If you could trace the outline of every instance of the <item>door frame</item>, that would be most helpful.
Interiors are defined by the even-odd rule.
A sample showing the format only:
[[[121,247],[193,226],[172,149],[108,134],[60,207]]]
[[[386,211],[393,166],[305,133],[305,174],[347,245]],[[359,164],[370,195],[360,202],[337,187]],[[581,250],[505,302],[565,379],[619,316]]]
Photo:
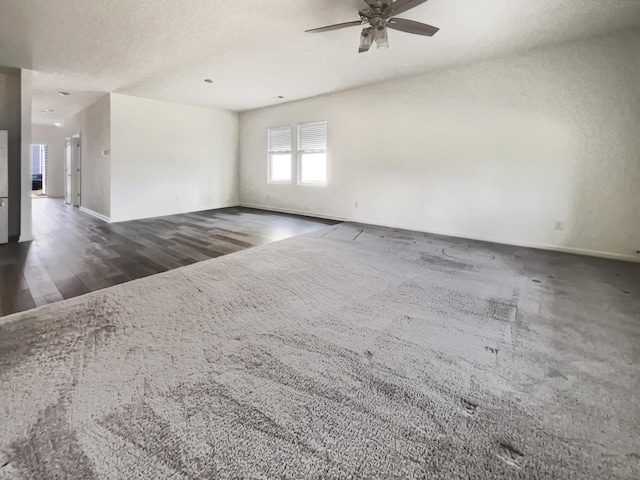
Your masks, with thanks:
[[[33,147],[38,147],[39,149],[40,160],[42,180],[42,189],[44,197],[48,197],[48,191],[49,169],[49,148],[48,144],[40,143],[33,143],[31,146],[32,163],[33,161]],[[46,162],[43,157],[46,151]]]
[[[67,194],[70,193],[71,205],[77,207],[81,206],[81,136],[79,133],[65,139],[65,203],[67,203]],[[71,157],[70,161],[71,167],[71,192],[68,192],[68,168],[69,164],[67,158],[67,148],[70,148],[70,153]]]
[[[73,168],[72,168],[71,145],[71,137],[66,137],[65,142],[63,155],[64,161],[64,200],[65,204],[72,205],[72,192],[73,178],[69,179],[72,174]]]

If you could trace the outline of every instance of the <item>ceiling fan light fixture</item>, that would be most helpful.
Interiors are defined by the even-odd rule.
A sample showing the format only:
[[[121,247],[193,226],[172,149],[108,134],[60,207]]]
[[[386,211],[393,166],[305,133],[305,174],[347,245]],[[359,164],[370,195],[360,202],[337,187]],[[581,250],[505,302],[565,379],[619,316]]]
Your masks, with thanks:
[[[389,47],[387,31],[386,26],[380,25],[375,28],[375,41],[379,50],[381,48],[386,49]]]
[[[372,28],[364,28],[361,33],[359,51],[360,53],[368,51],[372,45],[373,37],[371,33]]]

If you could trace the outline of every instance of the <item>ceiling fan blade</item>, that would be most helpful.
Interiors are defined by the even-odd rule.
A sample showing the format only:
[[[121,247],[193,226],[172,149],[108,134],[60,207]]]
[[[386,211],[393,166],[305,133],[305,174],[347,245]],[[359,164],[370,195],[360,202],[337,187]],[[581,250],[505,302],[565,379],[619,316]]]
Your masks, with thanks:
[[[308,30],[305,31],[308,33],[316,33],[329,31],[354,26],[359,26],[364,23],[360,20],[356,21],[348,22],[327,26]]]
[[[418,22],[410,20],[398,18],[394,18],[387,21],[387,27],[389,28],[408,33],[421,35],[426,36],[432,36],[439,31],[439,28],[433,26]]]
[[[386,17],[394,16],[400,14],[420,5],[426,2],[428,0],[398,0],[389,6],[381,13]]]

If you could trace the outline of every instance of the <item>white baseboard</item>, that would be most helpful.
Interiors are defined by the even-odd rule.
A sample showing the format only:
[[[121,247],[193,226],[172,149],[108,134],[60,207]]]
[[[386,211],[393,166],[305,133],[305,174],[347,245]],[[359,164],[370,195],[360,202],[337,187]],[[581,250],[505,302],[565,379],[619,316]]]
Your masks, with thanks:
[[[566,253],[610,259],[636,262],[640,262],[640,258],[630,255],[626,255],[579,248],[548,244],[525,242],[479,235],[462,234],[448,231],[420,230],[404,226],[378,224],[381,226],[392,228],[411,230],[432,234],[493,243],[505,245]]]
[[[111,222],[110,218],[103,215],[87,208],[82,206],[79,207],[80,212],[81,211],[88,214],[100,219],[108,223],[112,223]]]
[[[455,232],[417,229],[409,226],[397,224],[391,224],[377,223],[372,225],[404,230],[417,231],[424,233],[467,239],[506,245],[544,250],[610,259],[623,261],[640,262],[640,256],[627,255],[558,245],[523,242],[491,237],[475,235],[462,234]],[[262,205],[254,205],[241,202],[240,206],[244,207],[313,217],[317,217],[350,222],[368,224],[372,223],[359,220],[344,218],[318,213],[312,213],[286,209],[270,207]]]

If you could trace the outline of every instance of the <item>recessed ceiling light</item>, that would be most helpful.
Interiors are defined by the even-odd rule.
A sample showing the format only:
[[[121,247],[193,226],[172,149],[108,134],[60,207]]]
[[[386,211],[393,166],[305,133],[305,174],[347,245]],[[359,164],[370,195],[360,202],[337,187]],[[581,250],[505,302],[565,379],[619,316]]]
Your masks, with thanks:
[[[55,111],[52,109],[44,109],[46,110],[42,110],[41,113],[51,113]]]
[[[207,78],[203,80],[205,81],[203,82],[211,84],[215,82],[212,79],[208,78]]]
[[[68,92],[61,91],[57,93],[61,96],[68,96],[71,94]]]
[[[63,126],[62,125],[62,123],[56,122],[55,121],[54,126],[59,127]]]

